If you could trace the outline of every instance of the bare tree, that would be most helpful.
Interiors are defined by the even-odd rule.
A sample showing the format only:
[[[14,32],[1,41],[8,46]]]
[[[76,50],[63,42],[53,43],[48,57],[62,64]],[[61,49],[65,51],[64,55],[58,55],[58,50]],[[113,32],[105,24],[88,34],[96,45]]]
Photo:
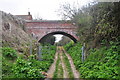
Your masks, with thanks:
[[[74,5],[76,4],[71,5],[70,3],[66,3],[61,5],[60,4],[60,9],[58,10],[59,14],[58,15],[62,16],[62,17],[64,20],[69,19],[73,19],[71,18],[75,17],[75,15],[77,15],[81,9],[78,7],[76,7],[80,4]]]
[[[34,15],[34,20],[43,20],[41,16],[37,13],[38,14]]]

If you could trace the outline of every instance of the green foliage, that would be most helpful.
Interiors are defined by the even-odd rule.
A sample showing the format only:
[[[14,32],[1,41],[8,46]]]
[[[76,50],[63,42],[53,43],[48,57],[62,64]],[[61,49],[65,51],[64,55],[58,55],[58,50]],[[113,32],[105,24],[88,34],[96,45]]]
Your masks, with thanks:
[[[68,3],[69,4],[64,4],[60,7],[62,8],[61,11],[62,11],[61,14],[62,15],[69,18],[73,24],[74,22],[75,24],[76,25],[78,29],[76,30],[78,31],[77,35],[79,36],[81,44],[82,43],[86,43],[88,46],[88,48],[93,47],[97,47],[101,45],[102,40],[106,40],[105,46],[106,45],[108,45],[110,41],[118,41],[118,37],[120,36],[120,27],[119,29],[120,23],[119,24],[120,18],[120,2],[114,2],[104,3],[94,2],[92,3],[91,3],[87,5],[82,7],[82,8],[77,6],[80,6],[78,5],[71,5]]]
[[[120,67],[119,69],[120,63],[120,42],[119,44],[120,38],[120,27],[119,29],[120,23],[120,2],[116,3],[117,2],[105,3],[101,3],[97,2],[99,3],[90,3],[93,4],[82,8],[83,9],[79,8],[71,8],[71,6],[63,5],[63,8],[64,12],[69,13],[64,16],[72,16],[71,21],[75,23],[78,27],[78,35],[80,38],[80,42],[85,43],[86,43],[86,49],[87,55],[86,53],[87,58],[84,63],[81,63],[81,55],[78,54],[82,52],[80,51],[80,47],[74,48],[78,45],[72,46],[74,45],[68,44],[64,47],[67,51],[72,57],[74,61],[74,63],[76,67],[80,72],[82,77],[85,78],[89,78],[93,80],[94,77],[94,80],[98,78],[113,79],[120,79]],[[95,48],[99,48],[100,49],[95,49]],[[93,50],[91,49],[92,47],[93,49]],[[92,50],[89,50],[90,49]]]
[[[9,59],[16,59],[17,57],[16,51],[13,49],[9,47],[4,47],[3,46],[2,51],[3,56],[7,57]]]
[[[3,78],[7,77],[5,78],[12,76],[12,70],[11,70],[13,65],[13,61],[10,60],[5,58],[6,57],[2,57],[2,69],[1,67],[2,71],[2,78]]]
[[[12,69],[14,74],[16,74],[12,77],[19,78],[44,78],[44,76],[40,73],[43,71],[47,71],[52,63],[54,58],[55,52],[55,46],[48,45],[50,46],[43,46],[42,51],[42,61],[40,61],[36,60],[35,55],[33,55],[29,56],[27,60],[19,58],[17,60],[15,64],[14,64]],[[49,47],[49,50],[45,49]]]
[[[79,71],[81,72],[83,78],[98,78],[113,79],[120,79],[120,75],[119,71],[120,73],[120,69],[119,65],[120,67],[119,61],[120,63],[120,55],[118,55],[118,53],[120,49],[120,47],[118,46],[117,45],[113,45],[109,48],[103,47],[104,48],[97,49],[94,51],[89,52],[91,53],[89,57],[87,59],[84,64],[80,65],[83,67],[80,67]],[[118,47],[119,47],[119,49],[117,49]]]
[[[2,53],[1,55],[2,51],[0,48],[0,79],[2,79]],[[1,42],[1,41],[0,40],[0,42]]]
[[[42,60],[45,61],[49,61],[50,64],[53,63],[54,59],[54,56],[56,51],[56,47],[52,45],[46,45],[48,46],[43,46],[42,49]]]
[[[74,78],[74,77],[71,67],[70,63],[66,55],[64,54],[66,53],[61,54],[63,55],[63,59],[66,66],[66,70],[67,68],[69,78]]]
[[[60,54],[58,54],[58,58],[56,62],[56,64],[55,71],[53,76],[53,80],[56,80],[56,78],[63,78],[63,71],[62,64],[60,62]]]
[[[70,42],[63,47],[68,51],[71,47],[73,47],[74,42],[72,41]]]
[[[57,47],[53,46],[50,46],[49,44],[49,51],[47,49],[43,48],[44,49],[44,53],[45,53],[43,56],[43,61],[39,61],[36,59],[36,55],[35,54],[28,56],[25,60],[22,55],[22,57],[15,57],[18,59],[14,60],[13,61],[13,54],[10,53],[14,53],[15,56],[15,50],[14,50],[10,48],[3,48],[4,52],[3,53],[2,68],[3,76],[2,74],[3,78],[3,79],[10,78],[45,78],[45,76],[40,72],[44,71],[47,72],[49,68],[53,61],[55,52],[55,48]],[[48,53],[46,54],[47,51],[51,53]],[[11,57],[12,55],[12,58],[9,57]],[[9,55],[11,56],[8,56]]]
[[[68,54],[70,54],[70,55],[72,58],[77,69],[80,69],[78,68],[82,65],[79,65],[82,63],[81,58],[81,51],[82,53],[81,48],[82,47],[80,43],[73,44],[72,42],[68,44],[64,46],[64,47]]]
[[[92,80],[95,79],[93,80],[97,80],[99,78],[106,79],[110,80],[108,79],[120,79],[120,66],[119,68],[120,64],[120,49],[119,42],[110,42],[111,46],[110,44],[110,47],[102,47],[98,49],[93,49],[89,50],[90,54],[84,62],[85,63],[81,63],[81,57],[78,52],[79,49],[80,44],[77,44],[69,49],[68,50],[67,52],[70,54],[73,59],[74,63],[76,67],[79,71],[81,75],[81,78],[85,78],[88,79],[88,78]],[[80,52],[82,51],[79,51],[79,53]]]
[[[12,69],[14,76],[12,77],[17,78],[44,78],[44,77],[41,73],[42,69],[38,66],[40,66],[42,65],[38,65],[40,64],[40,62],[38,63],[38,61],[34,59],[30,58],[29,60],[25,60],[25,59],[18,58],[16,62],[14,64]],[[31,57],[31,56],[30,55],[30,57]]]
[[[2,77],[5,78],[3,77],[8,77],[12,75],[12,69],[11,71],[13,64],[14,60],[17,58],[17,54],[15,50],[9,47],[4,47],[0,48],[0,49],[2,52]]]

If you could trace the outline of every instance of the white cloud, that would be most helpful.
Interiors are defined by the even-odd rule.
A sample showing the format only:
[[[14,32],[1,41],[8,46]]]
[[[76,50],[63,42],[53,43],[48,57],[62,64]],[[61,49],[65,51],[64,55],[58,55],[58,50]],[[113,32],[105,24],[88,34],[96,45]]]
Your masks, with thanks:
[[[52,20],[59,19],[61,18],[57,15],[58,13],[54,11],[57,11],[59,8],[61,3],[62,4],[66,2],[70,2],[68,3],[73,4],[75,2],[77,2],[81,5],[83,5],[89,1],[93,1],[91,0],[0,0],[0,10],[5,11],[5,12],[10,13],[14,15],[19,14],[19,15],[23,15],[27,14],[28,10],[29,7],[30,9],[30,11],[33,16],[36,16],[37,14],[44,19]]]

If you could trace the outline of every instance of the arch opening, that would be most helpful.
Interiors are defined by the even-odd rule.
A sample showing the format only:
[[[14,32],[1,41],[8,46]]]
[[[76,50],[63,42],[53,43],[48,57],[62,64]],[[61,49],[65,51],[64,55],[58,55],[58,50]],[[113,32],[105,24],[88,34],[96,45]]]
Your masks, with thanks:
[[[40,43],[44,43],[46,38],[47,40],[51,38],[50,36],[52,36],[52,40],[55,40],[55,35],[53,38],[53,35],[60,34],[69,38],[75,42],[76,44],[77,40],[73,35],[72,37],[72,35],[65,32],[57,31],[58,32],[53,32],[49,33],[42,37],[39,41]],[[53,42],[53,44],[54,44],[54,43]]]

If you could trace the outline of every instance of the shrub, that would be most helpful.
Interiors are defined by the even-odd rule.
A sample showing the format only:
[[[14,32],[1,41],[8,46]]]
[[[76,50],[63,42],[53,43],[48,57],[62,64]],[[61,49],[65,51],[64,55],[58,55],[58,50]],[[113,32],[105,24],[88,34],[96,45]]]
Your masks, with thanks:
[[[4,47],[3,46],[2,51],[3,56],[7,57],[9,59],[16,59],[17,58],[16,51],[13,49],[9,47]]]
[[[81,53],[80,46],[82,46],[78,43],[74,46],[73,46],[70,48],[68,47],[72,45],[68,44],[67,45],[66,49],[67,51],[71,56],[77,69],[77,71],[78,69],[81,75],[81,78],[89,79],[94,80],[98,80],[100,78],[101,80],[104,79],[110,80],[113,79],[120,79],[120,54],[119,55],[120,51],[120,47],[119,42],[111,42],[109,47],[103,46],[101,48],[97,49],[89,50],[90,55],[87,58],[84,62],[83,64],[81,61],[81,56],[80,51]]]
[[[16,62],[13,66],[12,70],[14,74],[14,76],[12,77],[17,78],[44,78],[44,77],[41,72],[43,71],[35,65],[34,67],[34,63],[30,61],[24,59],[18,58]]]

